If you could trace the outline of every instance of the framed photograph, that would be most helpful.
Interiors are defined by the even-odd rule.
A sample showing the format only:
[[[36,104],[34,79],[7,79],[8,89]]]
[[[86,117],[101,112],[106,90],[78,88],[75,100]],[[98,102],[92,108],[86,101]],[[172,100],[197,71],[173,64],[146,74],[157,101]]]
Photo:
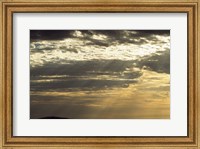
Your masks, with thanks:
[[[199,79],[200,68],[199,53],[199,28],[200,0],[180,0],[172,1],[154,0],[150,1],[142,0],[127,0],[123,1],[117,0],[102,1],[80,0],[75,1],[67,0],[32,0],[28,1],[22,0],[2,0],[1,5],[1,43],[0,66],[1,77],[0,108],[1,128],[0,147],[4,149],[33,148],[144,148],[152,149],[157,148],[184,148],[198,149],[200,145],[199,91],[200,84]]]

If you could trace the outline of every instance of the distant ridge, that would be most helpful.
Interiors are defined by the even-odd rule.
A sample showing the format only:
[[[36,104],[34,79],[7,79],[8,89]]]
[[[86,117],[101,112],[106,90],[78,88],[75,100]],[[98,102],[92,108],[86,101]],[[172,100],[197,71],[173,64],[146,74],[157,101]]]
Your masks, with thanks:
[[[62,117],[52,116],[49,116],[40,118],[38,119],[70,119],[68,118]]]

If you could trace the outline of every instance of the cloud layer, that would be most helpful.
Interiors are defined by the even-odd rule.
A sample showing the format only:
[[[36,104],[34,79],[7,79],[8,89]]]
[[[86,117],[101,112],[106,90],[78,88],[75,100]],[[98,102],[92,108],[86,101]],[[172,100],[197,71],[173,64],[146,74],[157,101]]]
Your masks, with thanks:
[[[151,117],[160,118],[165,118],[169,116],[169,91],[170,55],[170,30],[30,30],[30,37],[31,41],[30,46],[30,64],[31,118],[40,118],[46,116],[58,116],[70,118],[147,118]],[[166,110],[158,116],[157,114],[158,110],[152,103],[156,104]],[[106,113],[105,110],[106,103],[115,105],[115,107],[109,105]],[[119,110],[124,110],[121,115],[113,114]],[[63,107],[62,104],[68,109],[59,111],[59,107]],[[148,105],[154,107],[148,110]],[[135,109],[131,110],[131,104]],[[137,113],[142,110],[144,112]],[[166,101],[161,100],[166,98]],[[42,113],[41,107],[44,111]]]

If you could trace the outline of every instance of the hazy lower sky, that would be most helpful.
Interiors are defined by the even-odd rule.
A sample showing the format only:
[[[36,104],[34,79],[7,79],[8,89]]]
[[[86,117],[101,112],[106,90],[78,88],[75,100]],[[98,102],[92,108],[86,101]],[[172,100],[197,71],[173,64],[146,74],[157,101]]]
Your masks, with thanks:
[[[31,40],[30,47],[30,118],[59,117],[77,119],[152,119],[163,119],[170,118],[170,30],[30,30],[30,37]]]

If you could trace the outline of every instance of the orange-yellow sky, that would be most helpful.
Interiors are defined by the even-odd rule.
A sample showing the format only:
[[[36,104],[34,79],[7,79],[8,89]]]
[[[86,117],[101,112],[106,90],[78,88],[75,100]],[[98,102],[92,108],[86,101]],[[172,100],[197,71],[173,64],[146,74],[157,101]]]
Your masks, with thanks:
[[[33,99],[32,104],[34,106],[41,104],[41,109],[34,113],[39,115],[40,111],[44,110],[42,106],[47,108],[48,107],[52,116],[56,110],[60,112],[59,116],[63,117],[82,118],[116,118],[114,119],[123,118],[139,118],[137,119],[146,118],[160,118],[158,119],[166,118],[170,118],[170,89],[169,78],[170,76],[163,73],[158,73],[151,71],[143,70],[144,74],[139,80],[138,83],[125,88],[115,88],[111,90],[105,89],[98,91],[90,91],[68,92],[58,92],[54,91],[40,92],[32,92]],[[39,94],[39,98],[35,96]],[[78,109],[78,112],[75,108],[74,110],[73,107]],[[85,99],[86,103],[83,103]]]

